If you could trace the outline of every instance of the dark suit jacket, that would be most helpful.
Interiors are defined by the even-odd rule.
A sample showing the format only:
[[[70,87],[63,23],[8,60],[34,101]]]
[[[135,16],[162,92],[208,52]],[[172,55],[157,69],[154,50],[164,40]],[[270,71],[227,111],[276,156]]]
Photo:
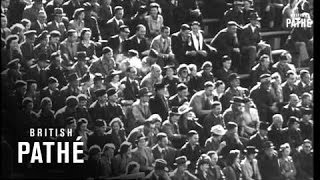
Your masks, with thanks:
[[[309,85],[305,85],[305,87],[303,87],[303,85],[301,81],[300,80],[297,84],[297,95],[300,97],[303,93],[308,92],[309,94],[312,89],[313,91],[313,87],[311,82]]]
[[[49,1],[46,5],[45,8],[45,9],[47,16],[47,22],[49,22],[53,20],[54,18],[54,14],[53,16],[54,10],[54,8],[62,8],[62,4],[60,5],[57,4],[57,2],[56,4],[54,0]],[[67,12],[66,12],[67,14],[69,13]]]
[[[136,79],[135,81],[131,83],[128,78],[129,77],[126,77],[121,80],[121,84],[124,84],[125,85],[125,89],[123,91],[123,97],[124,95],[123,99],[126,100],[131,100],[135,101],[137,98],[139,91],[139,83]]]
[[[183,99],[180,101],[179,102],[178,94],[174,94],[176,95],[170,97],[168,101],[169,106],[170,108],[176,106],[178,107],[182,105],[186,102],[188,102],[188,99],[187,98]]]
[[[260,63],[256,65],[251,69],[250,75],[252,82],[251,81],[253,87],[259,80],[260,75],[265,74],[271,74],[271,72],[267,69],[263,70],[265,69],[262,69],[262,67]]]
[[[242,31],[240,35],[240,45],[241,47],[248,46],[256,46],[259,41],[260,43],[261,38],[260,33],[260,28],[256,27],[255,31],[253,33],[250,24],[248,24],[244,26]]]
[[[283,101],[285,102],[289,102],[290,98],[290,94],[298,94],[297,86],[295,85],[294,84],[292,89],[291,90],[287,82],[285,82],[281,85],[282,87],[283,97]]]
[[[107,141],[108,143],[112,143],[114,144],[116,148],[115,150],[117,151],[120,147],[121,143],[125,141],[126,139],[126,134],[124,129],[120,129],[119,132],[118,136],[114,133],[113,133],[112,129],[110,130],[106,133],[107,137]]]
[[[60,97],[60,91],[58,90],[52,92],[52,93],[51,95],[48,87],[46,87],[44,88],[40,91],[40,99],[43,99],[45,97],[49,97],[51,99],[52,103],[52,108],[55,112],[56,111],[61,108],[62,108],[61,103],[60,105],[58,100]]]
[[[169,112],[168,106],[169,108],[167,100],[165,100],[166,102],[163,101],[161,97],[157,94],[154,96],[152,96],[149,100],[149,107],[152,114],[159,114],[162,119],[167,119],[168,115],[168,110]]]
[[[84,22],[84,26],[87,28],[91,29],[92,33],[91,39],[96,42],[99,40],[100,40],[101,36],[99,26],[98,28],[98,23],[96,18],[91,16],[92,17],[85,17]]]
[[[106,36],[102,39],[109,39],[110,37],[115,35],[119,33],[119,27],[124,24],[123,21],[124,20],[119,20],[119,26],[116,22],[115,17],[114,17],[110,19],[105,26],[105,28],[103,34],[104,35]]]
[[[94,133],[92,134],[88,137],[87,145],[88,149],[93,145],[95,145],[95,144],[99,146],[102,150],[104,146],[107,142],[108,144],[108,138],[106,133],[105,132],[102,136],[98,136],[98,135]]]
[[[283,180],[283,177],[280,170],[280,166],[279,165],[277,156],[275,154],[271,159],[266,155],[265,154],[258,160],[258,164],[262,179],[265,180]]]
[[[150,48],[147,46],[147,42],[145,38],[143,40],[142,38],[139,44],[136,36],[136,35],[133,36],[129,38],[129,39],[125,41],[125,50],[126,52],[132,49],[137,50],[139,53],[139,57],[142,58],[141,52],[142,53],[144,51],[148,50]]]
[[[175,54],[175,58],[181,63],[187,58],[186,54],[188,43],[188,41],[184,42],[182,41],[182,37],[180,32],[175,32],[177,33],[172,34],[171,39],[172,43],[171,44],[172,48],[172,52]]]
[[[115,54],[119,54],[120,43],[120,39],[119,35],[115,35],[111,37],[110,38],[108,42],[108,46],[112,48],[113,49],[113,53]],[[122,43],[124,46],[124,41]],[[123,50],[121,51],[124,51],[124,47]]]
[[[168,168],[171,170],[173,170],[174,166],[173,166],[175,161],[175,157],[176,158],[178,154],[177,155],[177,150],[174,148],[168,146],[165,151],[164,154],[161,153],[159,149],[159,145],[157,143],[156,145],[152,147],[152,152],[155,159],[162,159],[166,160],[168,164]]]
[[[99,101],[96,101],[94,102],[90,105],[89,110],[90,116],[91,116],[93,121],[97,120],[98,119],[104,119],[104,120],[108,118],[109,116],[108,112],[106,108],[106,105],[105,107],[101,107],[99,103],[97,102]]]
[[[230,70],[226,71],[225,69],[221,68],[220,68],[216,70],[214,75],[217,79],[218,80],[222,80],[227,86],[229,82],[228,80],[228,76],[233,72]]]
[[[21,51],[23,56],[22,65],[23,66],[26,68],[26,64],[25,63],[33,58],[34,58],[34,45],[26,42],[23,42],[20,46]]]
[[[49,66],[44,69],[47,71],[48,78],[49,77],[53,76],[54,77],[58,80],[59,84],[60,89],[61,88],[67,85],[67,81],[65,75],[65,74],[62,69],[62,67],[58,67],[52,64],[49,65]]]
[[[302,117],[301,116],[301,112],[299,108],[290,106],[288,103],[287,105],[285,105],[282,109],[281,113],[283,117],[283,127],[287,127],[288,119],[289,121],[290,116],[294,116],[298,118]]]
[[[187,143],[184,144],[180,151],[180,155],[182,156],[186,156],[189,161],[191,161],[191,163],[188,167],[188,170],[192,173],[194,173],[196,167],[196,163],[198,159],[201,155],[202,151],[200,146],[198,144],[194,149],[193,151],[191,146],[188,141]]]
[[[116,106],[112,106],[109,102],[108,104],[107,102],[106,109],[108,116],[106,119],[103,119],[106,121],[107,125],[113,118],[118,117],[122,120],[124,120],[125,117],[124,112],[120,104],[116,104]]]
[[[218,32],[216,36],[214,37],[210,43],[211,46],[217,49],[218,53],[221,55],[228,55],[230,56],[233,49],[233,48],[237,48],[239,47],[239,43],[236,43],[235,38],[235,37],[231,35],[231,34],[227,32],[227,28],[225,28]]]
[[[252,146],[255,146],[259,151],[260,152],[264,151],[263,150],[263,146],[264,142],[265,142],[269,139],[262,139],[260,135],[257,133],[251,136],[249,141],[248,144]]]

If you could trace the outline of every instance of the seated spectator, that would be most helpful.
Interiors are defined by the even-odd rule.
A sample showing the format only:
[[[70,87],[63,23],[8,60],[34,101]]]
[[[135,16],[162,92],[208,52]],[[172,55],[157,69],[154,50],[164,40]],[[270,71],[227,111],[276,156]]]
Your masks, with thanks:
[[[106,175],[105,172],[105,167],[101,158],[101,149],[98,145],[94,145],[89,148],[89,155],[88,159],[85,163],[85,167],[86,171],[84,173],[86,178],[97,178]]]
[[[41,102],[43,98],[48,97],[51,99],[52,103],[52,108],[55,112],[56,111],[62,107],[59,100],[60,95],[60,91],[58,87],[59,85],[59,84],[58,80],[54,77],[50,76],[48,79],[48,83],[47,86],[40,90],[40,96]]]
[[[102,89],[106,90],[106,88],[104,84],[104,79],[101,73],[95,73],[94,75],[93,82],[93,86],[89,88],[90,94],[92,97],[92,99],[93,103],[96,99],[97,100],[96,94],[95,90],[96,91],[100,89]]]
[[[8,23],[7,16],[5,14],[1,14],[1,38],[6,39],[11,33],[10,29],[7,27]]]
[[[110,123],[112,119],[116,118],[117,117],[123,120],[126,118],[124,114],[124,112],[121,105],[118,102],[118,96],[117,92],[115,88],[109,88],[107,91],[108,98],[106,106],[106,110],[105,112],[107,115],[104,120],[107,122],[105,123]]]
[[[178,153],[176,149],[169,146],[168,145],[169,141],[167,135],[167,134],[161,132],[157,134],[157,143],[156,145],[152,147],[152,152],[155,159],[163,159],[167,161],[169,169],[172,170],[173,170],[173,166]]]
[[[271,125],[269,126],[268,131],[268,139],[272,142],[274,142],[275,148],[278,149],[279,149],[281,144],[284,142],[283,129],[283,119],[281,114],[275,114],[274,116],[273,114],[272,120],[273,120]]]
[[[81,7],[80,1],[78,0],[67,0],[69,1],[65,1],[62,6],[64,11],[65,13],[66,11],[66,17],[67,15],[68,19],[72,19],[72,16],[75,10]]]
[[[38,35],[42,33],[42,31],[44,31],[47,27],[47,23],[46,25],[47,20],[47,16],[45,11],[44,10],[40,10],[37,16],[37,20],[34,22],[32,22],[31,27],[30,29],[32,30],[36,30],[37,33],[36,34]]]
[[[207,61],[203,63],[201,67],[201,71],[198,72],[199,82],[200,80],[200,85],[204,85],[207,82],[213,82],[215,81],[215,77],[213,76],[212,69],[212,63],[208,61]],[[201,86],[198,88],[202,89],[205,87]]]
[[[108,40],[111,37],[119,33],[120,27],[122,25],[124,25],[123,19],[124,11],[123,7],[119,6],[116,6],[114,9],[114,16],[110,19],[109,19],[105,25],[101,25],[100,29],[101,31],[102,39]]]
[[[54,9],[57,8],[62,8],[63,2],[65,1],[61,0],[52,0],[48,1],[45,5],[45,10],[48,15],[48,22],[52,21],[54,18]]]
[[[103,166],[104,171],[104,175],[108,177],[112,177],[113,175],[113,173],[111,165],[112,162],[111,161],[114,156],[115,148],[114,144],[110,143],[106,143],[108,144],[105,144],[101,153],[102,155],[101,154],[101,159]]]
[[[219,80],[223,81],[224,84],[227,84],[228,82],[228,78],[233,71],[230,70],[231,66],[233,65],[232,61],[229,56],[225,55],[222,58],[222,68],[218,68],[215,72],[214,76],[215,76],[217,80]]]
[[[150,50],[147,44],[147,39],[145,38],[146,32],[146,26],[140,24],[135,27],[136,32],[135,35],[131,36],[125,43],[125,51],[127,52],[132,49],[138,51],[140,59],[141,58],[142,58],[148,55],[149,55]]]
[[[256,158],[256,156],[259,151],[253,146],[247,146],[245,150],[244,149],[245,155],[245,160],[244,158],[241,162],[241,168],[243,176],[246,179],[250,179],[250,178],[254,179],[261,180],[261,176],[260,171],[258,167],[258,162]]]
[[[299,99],[297,95],[295,94],[290,94],[290,99],[288,104],[283,107],[281,113],[283,117],[284,123],[284,127],[287,127],[287,124],[290,117],[293,116],[300,118],[301,117],[301,113],[299,108],[297,106]]]
[[[147,137],[142,134],[138,136],[137,137],[136,141],[137,146],[136,148],[132,150],[132,161],[135,161],[139,163],[140,165],[140,171],[148,173],[152,171],[154,169],[152,165],[153,164],[155,160],[153,155],[152,152],[151,148],[147,147],[146,140],[147,142]]]
[[[132,162],[132,145],[130,142],[124,141],[120,146],[119,153],[116,155],[114,157],[111,162],[113,174],[116,176],[123,175],[126,171],[126,169],[129,163]]]
[[[165,96],[166,90],[166,86],[163,82],[161,83],[154,84],[155,92],[154,96],[151,97],[149,101],[149,106],[151,113],[155,114],[159,114],[162,119],[166,119],[168,117],[168,113],[169,109],[168,101]]]
[[[259,64],[255,65],[251,70],[250,75],[250,77],[252,81],[252,87],[255,86],[258,81],[260,76],[263,74],[271,74],[271,71],[269,70],[270,60],[269,56],[264,54],[259,59]]]
[[[243,10],[243,15],[244,25],[250,23],[250,22],[249,18],[251,13],[255,11],[254,6],[253,8],[253,4],[254,4],[252,0],[244,0],[243,3],[243,7],[242,12]],[[259,11],[258,12],[259,14]]]
[[[63,68],[69,70],[73,64],[75,60],[74,58],[75,58],[77,54],[76,54],[78,50],[77,51],[78,44],[77,40],[78,38],[76,30],[70,29],[67,33],[67,37],[60,45],[61,55],[63,60],[62,64]]]
[[[95,124],[93,134],[91,134],[88,138],[87,145],[90,152],[90,147],[93,145],[98,145],[98,146],[103,148],[104,146],[104,145],[108,143],[108,138],[105,132],[107,127],[107,126],[104,120],[101,119],[97,119],[94,124]]]
[[[97,59],[96,54],[96,45],[93,41],[89,40],[91,39],[91,30],[87,28],[83,28],[80,33],[78,46],[77,49],[78,53],[80,51],[85,51],[86,53],[86,57],[90,58],[90,61]]]
[[[277,107],[278,105],[279,109],[281,109],[283,105],[283,95],[282,88],[281,83],[282,85],[282,80],[280,74],[277,72],[276,72],[271,75],[271,87],[270,91],[274,100],[277,104]]]
[[[243,135],[244,127],[244,115],[243,117],[245,106],[244,100],[242,97],[238,96],[234,96],[230,102],[231,103],[230,107],[225,110],[223,114],[223,118],[225,123],[232,122],[236,123],[239,127],[239,133],[240,131],[242,136]]]
[[[77,56],[73,58],[77,61],[72,65],[72,69],[71,70],[75,72],[79,77],[83,77],[89,70],[89,66],[88,68],[87,63],[90,59],[87,55],[86,51],[78,51],[77,54]]]
[[[306,92],[306,93],[310,93],[311,90],[313,90],[311,78],[310,74],[308,70],[301,70],[300,73],[300,79],[297,83],[297,94],[300,98],[302,95],[302,94]]]
[[[125,47],[124,47],[125,42],[128,38],[130,31],[129,27],[125,25],[121,25],[119,28],[119,33],[113,36],[111,36],[108,42],[108,46],[112,48],[114,51],[114,55],[116,62],[119,62],[124,58],[120,56],[123,56],[125,52]]]
[[[222,106],[220,102],[218,101],[214,101],[212,104],[212,111],[205,117],[203,122],[205,133],[206,139],[210,137],[211,133],[211,127],[212,127],[219,124],[220,125],[223,127],[225,127],[225,122],[223,117],[221,113],[222,113]]]
[[[85,27],[91,29],[92,33],[91,39],[96,42],[100,40],[101,40],[101,34],[98,26],[97,19],[92,15],[93,13],[94,7],[91,3],[87,2],[83,4],[83,7],[85,11],[84,24]],[[74,12],[73,10],[72,12]]]
[[[26,97],[28,97],[32,99],[33,101],[33,110],[36,112],[38,112],[40,107],[40,100],[41,102],[40,95],[40,91],[39,93],[38,88],[37,81],[33,80],[34,79],[30,79],[28,80],[27,81],[27,90],[25,96]]]
[[[37,60],[36,59],[36,64],[32,65],[25,75],[25,78],[28,79],[32,79],[36,81],[37,82],[40,89],[44,88],[47,84],[48,76],[47,72],[45,69],[48,65],[50,61],[47,58],[46,54],[41,54]]]
[[[177,86],[179,82],[179,78],[175,75],[174,74],[175,69],[174,65],[168,65],[162,68],[164,69],[166,74],[163,79],[163,83],[167,85],[167,90],[169,94],[169,97],[175,95],[175,94],[177,91]]]
[[[148,25],[149,32],[148,36],[151,40],[152,39],[158,35],[159,35],[161,31],[161,27],[163,26],[163,18],[161,14],[159,12],[160,7],[159,4],[155,3],[151,3],[149,6],[149,15],[146,16],[145,19]]]
[[[238,133],[238,126],[236,123],[232,122],[228,122],[226,125],[227,132],[222,136],[221,142],[224,142],[225,140],[225,147],[223,148],[222,149],[220,153],[224,161],[225,160],[230,152],[230,150],[238,149],[239,150],[243,150],[245,146],[243,144],[240,140]]]
[[[297,172],[297,178],[300,178],[304,180],[311,179],[315,178],[314,177],[314,173],[313,162],[315,162],[311,160],[313,160],[313,155],[312,142],[309,140],[307,139],[303,141],[302,150],[299,152],[297,154],[293,159],[296,166]]]
[[[51,54],[60,50],[60,38],[64,38],[65,37],[61,37],[61,33],[59,31],[55,30],[54,30],[49,33],[49,41],[48,46],[49,44],[48,54],[51,55]]]
[[[301,101],[298,103],[297,107],[301,108],[299,109],[304,108],[311,108],[313,111],[313,95],[312,97],[311,93],[303,93],[301,97]]]
[[[198,178],[188,171],[188,166],[191,162],[189,160],[188,161],[186,156],[180,156],[175,159],[175,163],[174,164],[178,167],[170,174],[170,178],[173,180],[177,180],[183,178],[191,180],[194,180],[198,179]]]
[[[226,179],[238,180],[242,179],[240,178],[242,174],[240,164],[240,150],[236,149],[235,150],[231,150],[229,154],[227,155],[226,160],[226,167],[223,168],[223,174],[225,175]]]
[[[76,108],[79,102],[78,101],[77,97],[71,95],[66,98],[65,106],[60,109],[56,111],[55,116],[55,127],[62,128],[60,127],[65,127],[65,126],[67,122],[67,118],[70,117],[76,118]],[[88,147],[90,147],[89,145]]]
[[[97,18],[98,22],[98,25],[101,27],[102,24],[106,24],[108,20],[112,18],[114,14],[113,12],[112,1],[113,0],[103,0],[102,2],[101,0],[100,6],[98,12],[98,20]]]
[[[23,58],[21,62],[24,70],[28,70],[33,63],[35,55],[34,54],[34,44],[36,37],[36,31],[34,30],[29,30],[31,31],[26,31],[24,34],[26,38],[25,39],[25,40],[20,46],[21,51],[22,55]]]
[[[43,11],[45,10],[43,6],[43,1],[41,0],[35,0],[34,2],[24,8],[22,18],[29,19],[32,23],[36,22],[38,14],[39,14],[39,11]]]
[[[219,159],[218,154],[217,152],[213,151],[209,151],[208,153],[207,151],[207,155],[211,158],[210,169],[208,170],[212,172],[208,172],[211,173],[213,175],[214,179],[221,180],[225,179],[225,177],[220,166],[217,163]]]
[[[120,99],[119,98],[119,103],[122,101],[120,101],[122,98],[123,94],[122,92],[124,88],[124,85],[121,84],[120,79],[120,75],[122,75],[122,72],[121,71],[113,70],[111,72],[106,78],[104,82],[104,83],[106,87],[106,89],[113,88],[115,88],[116,91]]]
[[[302,108],[301,111],[302,118],[301,119],[299,127],[301,131],[301,133],[302,139],[306,139],[313,140],[313,122],[312,113],[312,109],[308,108]]]
[[[47,28],[48,32],[50,32],[54,30],[56,30],[60,32],[62,39],[64,39],[65,38],[66,28],[63,22],[62,21],[63,16],[67,15],[64,13],[62,8],[55,8],[54,11],[54,19],[50,22],[48,23]]]
[[[84,153],[87,153],[88,151],[88,145],[87,147],[88,138],[91,132],[87,129],[88,121],[84,118],[80,118],[77,122],[77,127],[75,132],[76,134],[76,136],[81,136],[82,138],[81,137],[81,142],[83,142],[83,149]]]
[[[244,70],[241,72],[245,73],[249,73],[251,68],[255,65],[255,62],[257,57],[259,58],[261,54],[265,54],[269,55],[271,63],[272,62],[273,62],[271,54],[271,48],[269,44],[267,44],[261,40],[259,20],[262,20],[256,12],[250,14],[250,24],[248,24],[244,26],[240,36],[240,48],[242,56],[241,66],[242,67],[238,68]]]
[[[94,60],[90,66],[89,67],[89,71],[93,74],[97,73],[101,73],[104,77],[110,74],[112,70],[114,70],[116,66],[115,59],[114,61],[113,54],[113,50],[109,47],[107,46],[103,48],[102,52],[102,56],[98,59]]]
[[[284,142],[288,142],[291,148],[292,148],[293,154],[297,153],[297,150],[299,146],[303,143],[303,140],[301,135],[301,131],[299,128],[299,122],[300,122],[298,118],[293,116],[292,115],[289,119],[288,123],[288,127],[283,130],[284,140]]]
[[[272,72],[278,72],[280,74],[282,82],[283,81],[286,79],[286,75],[287,71],[292,70],[295,72],[295,69],[294,65],[290,64],[290,62],[292,58],[291,54],[287,51],[284,51],[280,56],[279,61],[272,65]]]
[[[108,141],[108,142],[112,143],[115,147],[114,148],[115,151],[118,151],[120,147],[121,144],[125,141],[126,141],[126,133],[124,127],[124,125],[120,118],[116,118],[118,117],[114,118],[113,118],[111,122],[109,123],[109,127],[111,127],[111,129],[106,133]]]
[[[229,108],[230,104],[230,99],[231,101],[234,96],[244,97],[249,95],[249,93],[248,89],[240,86],[240,77],[235,73],[231,73],[228,77],[228,85],[226,86],[229,86],[226,90],[224,94],[221,98],[221,101],[223,109],[224,110],[228,108]]]
[[[38,118],[40,125],[40,127],[45,128],[45,127],[50,128],[48,127],[53,127],[55,126],[54,111],[52,109],[52,102],[50,98],[49,97],[45,97],[41,99],[40,109],[38,113]]]
[[[177,94],[174,95],[170,97],[168,101],[170,109],[171,108],[175,106],[179,106],[178,107],[182,105],[186,102],[188,102],[188,88],[185,84],[181,83],[179,84],[178,84],[176,88],[177,90]]]
[[[141,88],[145,87],[149,88],[147,89],[153,93],[155,92],[154,85],[157,83],[163,82],[162,81],[163,78],[161,74],[162,71],[160,66],[156,64],[153,64],[151,67],[150,71],[141,81],[140,86]]]
[[[211,161],[211,158],[206,154],[202,154],[197,161],[197,167],[195,175],[200,179],[208,180],[213,178],[213,174],[211,174],[209,170]]]
[[[259,130],[255,134],[251,136],[249,141],[248,144],[249,146],[253,146],[257,148],[260,151],[259,156],[261,156],[263,151],[263,145],[267,140],[268,142],[268,131],[269,123],[263,122],[261,122],[259,128]]]
[[[249,97],[245,97],[244,100],[244,105],[245,103],[243,115],[244,119],[244,124],[243,122],[245,134],[249,136],[253,135],[253,133],[257,131],[260,124],[259,115],[258,116],[258,111],[255,106],[253,102]]]
[[[123,90],[123,97],[122,104],[127,105],[131,105],[137,99],[139,92],[139,84],[137,76],[139,74],[137,74],[138,69],[132,66],[129,66],[126,70],[126,77],[119,81],[126,87]]]
[[[290,157],[291,150],[290,145],[287,143],[281,145],[279,151],[281,154],[279,160],[280,170],[282,175],[287,179],[292,180],[296,179],[296,172],[297,174],[296,168],[291,156]]]
[[[129,125],[128,123],[129,129],[133,129],[134,127],[139,126],[145,123],[146,119],[148,119],[151,115],[151,113],[149,107],[149,99],[152,94],[151,91],[150,93],[146,87],[139,89],[139,99],[137,99],[137,101],[132,104],[132,112],[134,120],[132,123],[131,121]]]
[[[88,121],[90,129],[92,128],[92,126],[93,122],[89,113],[88,108],[87,101],[88,103],[88,97],[84,94],[79,94],[77,97],[79,102],[78,107],[76,109],[77,113],[76,111],[77,116],[76,118],[78,119],[82,118],[86,118],[89,122]]]
[[[47,30],[46,30],[42,32],[38,37],[36,41],[37,41],[39,42],[35,44],[38,44],[34,47],[34,51],[35,57],[36,59],[40,57],[40,55],[45,54],[46,58],[49,58],[50,54],[48,53],[50,53],[49,46],[49,34]]]
[[[147,16],[148,10],[146,6],[144,5],[140,5],[136,13],[137,14],[135,14],[129,18],[128,22],[125,24],[129,24],[128,25],[131,30],[135,29],[139,24],[145,25],[143,26],[148,27],[147,21],[146,21],[145,17]],[[130,36],[133,35],[133,31],[132,33],[131,31]],[[147,34],[149,34],[148,32]]]
[[[176,62],[181,64],[187,61],[190,61],[190,57],[189,59],[186,53],[187,53],[188,43],[190,39],[190,26],[187,24],[182,24],[180,28],[180,31],[177,32],[172,34],[171,36],[172,42],[172,46],[171,44],[173,54],[175,55],[175,59],[177,60],[178,61]]]
[[[204,130],[203,132],[204,127],[197,121],[199,120],[196,116],[191,107],[189,107],[189,103],[186,102],[186,103],[181,106],[178,108],[178,112],[181,112],[181,114],[180,118],[178,122],[181,135],[182,134],[187,135],[187,133],[191,130],[196,130],[200,135],[198,136],[201,136],[201,139],[199,140],[201,145],[203,145],[205,141],[204,134]]]
[[[214,83],[215,84],[215,88],[213,92],[214,96],[214,100],[217,101],[221,101],[222,96],[224,95],[225,89],[225,83],[223,81],[219,80]]]
[[[209,152],[213,151],[217,154],[220,154],[221,150],[226,146],[226,142],[225,141],[221,141],[222,137],[225,135],[226,131],[219,123],[218,125],[212,126],[210,131],[211,133],[211,137],[210,137],[206,140],[204,148],[204,152]]]

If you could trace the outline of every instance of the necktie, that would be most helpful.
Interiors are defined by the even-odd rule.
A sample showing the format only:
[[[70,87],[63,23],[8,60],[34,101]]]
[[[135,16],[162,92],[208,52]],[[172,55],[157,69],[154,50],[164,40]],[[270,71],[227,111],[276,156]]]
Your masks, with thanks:
[[[196,37],[198,41],[198,47],[199,49],[197,50],[201,50],[200,41],[199,34],[197,34]]]
[[[252,176],[254,179],[255,175],[255,171],[253,161],[250,161],[250,164],[252,168],[253,174]]]

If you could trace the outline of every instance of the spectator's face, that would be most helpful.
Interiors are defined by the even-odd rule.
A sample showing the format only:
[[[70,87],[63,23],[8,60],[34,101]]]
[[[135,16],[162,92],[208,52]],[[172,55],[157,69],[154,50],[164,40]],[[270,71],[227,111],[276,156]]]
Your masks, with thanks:
[[[113,51],[111,51],[109,52],[104,54],[105,58],[108,60],[114,59],[113,58]]]
[[[56,57],[54,61],[53,61],[56,66],[60,67],[61,65],[61,56],[57,56],[59,57]]]
[[[48,110],[51,110],[52,108],[52,101],[48,101],[46,107],[44,107]]]
[[[25,27],[24,33],[25,32],[27,31],[30,30],[31,26],[31,23],[27,23]]]
[[[231,68],[232,61],[231,60],[227,60],[229,61],[225,61],[223,64],[223,67],[228,70]]]
[[[49,89],[54,90],[56,90],[59,84],[57,83],[52,83],[48,85]]]
[[[137,77],[137,70],[133,68],[131,68],[129,74],[129,78],[134,79]]]
[[[198,33],[198,32],[200,29],[201,28],[197,25],[193,25],[192,27],[191,25],[191,28],[194,33]]]
[[[29,88],[29,89],[31,92],[35,92],[37,89],[37,84],[36,83],[32,83]]]
[[[168,143],[168,138],[167,137],[163,137],[159,143],[160,147],[163,147],[161,148],[167,147]]]
[[[116,18],[118,19],[122,19],[124,14],[124,10],[118,10],[116,14],[115,15]]]
[[[309,84],[311,79],[311,77],[309,73],[307,73],[303,76],[302,80],[304,83]]]
[[[106,126],[101,126],[103,127],[98,127],[97,130],[99,133],[104,133],[106,130]]]
[[[207,172],[209,168],[209,164],[206,163],[202,165],[201,164],[200,168],[202,171]]]
[[[43,6],[43,4],[41,3],[36,3],[34,4],[36,9],[41,9]]]
[[[52,37],[51,40],[52,43],[59,43],[60,39],[60,37]]]
[[[38,16],[38,18],[39,22],[43,24],[44,22],[45,24],[47,20],[47,16],[43,13],[40,13]]]
[[[86,107],[87,103],[87,100],[82,100],[80,101],[79,102],[79,106],[82,107]]]
[[[71,42],[76,42],[78,38],[76,31],[75,34],[74,32],[70,38]]]
[[[120,126],[118,122],[117,123],[113,123],[112,125],[112,129],[117,132],[120,130]]]
[[[120,36],[124,38],[125,39],[127,39],[130,33],[130,32],[129,28],[127,28],[123,31],[121,31]]]
[[[79,129],[82,131],[88,130],[87,129],[87,123],[82,123]]]
[[[272,157],[274,152],[274,149],[270,148],[269,148],[265,150],[265,154],[269,157]]]
[[[145,103],[149,101],[150,97],[147,95],[141,97],[143,98],[141,99],[143,103]]]
[[[31,111],[32,110],[34,105],[33,106],[33,102],[31,102],[26,105],[26,109],[27,111]]]
[[[258,26],[259,25],[259,21],[257,20],[250,20],[250,23],[254,26]]]
[[[7,18],[6,17],[2,17],[1,20],[1,28],[3,28],[7,27]]]
[[[27,85],[24,86],[19,88],[16,90],[20,93],[18,94],[24,95],[25,95],[25,94],[27,90]]]
[[[188,75],[188,70],[187,69],[183,69],[181,72],[181,77],[186,78]]]
[[[263,137],[266,136],[267,136],[268,132],[269,131],[260,129],[259,131],[262,137],[263,135]]]
[[[170,29],[163,29],[165,30],[161,33],[163,38],[165,38],[165,39],[169,37],[170,35]]]
[[[115,149],[111,148],[108,148],[108,150],[106,150],[105,154],[106,152],[107,156],[111,158],[114,157],[114,153]]]
[[[228,32],[232,34],[236,34],[237,32],[237,27],[233,25],[232,26],[228,26]]]
[[[237,78],[235,79],[230,83],[232,87],[236,87],[240,86],[240,80],[241,79]]]
[[[211,158],[211,161],[212,165],[216,165],[216,164],[218,161],[218,155],[216,154],[212,154],[210,158]]]
[[[282,128],[283,122],[283,120],[281,118],[277,117],[274,119],[274,125],[278,128]]]
[[[185,164],[180,165],[178,167],[179,171],[183,172],[187,170],[188,166]]]
[[[294,124],[292,126],[293,129],[297,130],[298,129],[300,124],[298,122],[294,122]]]
[[[84,19],[85,15],[84,11],[83,13],[82,11],[79,15],[79,19],[82,20]]]
[[[84,33],[83,38],[85,40],[90,40],[91,36],[91,32],[89,31],[88,31]]]
[[[158,13],[158,8],[156,7],[154,7],[150,9],[150,15],[152,16],[156,16]]]
[[[118,98],[117,92],[116,94],[115,94],[111,96],[109,96],[109,101],[114,102],[116,102]]]
[[[312,147],[311,143],[304,143],[302,147],[304,152],[307,154],[309,154],[311,151]]]
[[[117,83],[115,82],[119,82],[120,76],[119,75],[115,75],[112,79],[112,82]]]
[[[221,113],[222,112],[222,108],[221,105],[217,105],[212,111],[215,115],[216,113],[216,115]]]
[[[208,75],[212,70],[212,67],[210,65],[209,67],[205,67],[204,70]]]
[[[141,148],[146,146],[146,140],[144,139],[142,139],[138,141],[138,147],[142,147]]]
[[[229,134],[237,134],[238,132],[238,128],[236,127],[227,131],[229,131]]]
[[[290,99],[290,105],[294,107],[296,107],[299,102],[299,98],[296,96],[291,96]]]
[[[42,68],[46,68],[48,65],[49,64],[45,61],[38,61],[38,63],[41,69]]]
[[[214,87],[209,87],[205,89],[205,93],[207,97],[208,95],[208,97],[213,95],[213,93]]]
[[[139,38],[144,38],[146,34],[146,28],[145,27],[141,27],[137,32],[138,39]]]
[[[63,0],[55,0],[55,2],[59,5],[61,5],[63,2]]]
[[[225,89],[225,84],[221,84],[218,88],[217,86],[217,92],[220,93],[224,93]]]
[[[199,141],[199,136],[200,135],[197,134],[193,135],[193,136],[189,138],[189,142],[194,145],[195,143],[196,145]]]
[[[14,40],[12,40],[10,44],[10,49],[18,49],[19,47],[18,39]]]
[[[282,155],[289,156],[291,151],[290,147],[288,147],[284,149],[282,153],[284,154]]]
[[[174,70],[172,68],[168,68],[166,71],[166,75],[169,76],[173,76],[174,74]]]
[[[181,34],[183,38],[185,38],[189,37],[190,33],[190,30],[184,30],[186,31],[182,31]]]
[[[70,85],[73,87],[78,87],[79,85],[79,81],[77,80],[70,82]]]
[[[161,75],[161,69],[159,67],[155,67],[153,71],[153,76],[157,78],[159,78]]]
[[[306,97],[302,99],[302,104],[307,105],[311,105],[312,101],[311,97],[309,96]]]
[[[180,118],[180,115],[174,115],[171,117],[171,121],[173,124],[177,123]]]
[[[263,66],[267,68],[269,67],[270,63],[270,59],[268,58],[264,58],[264,61],[262,63]]]
[[[106,103],[108,99],[108,97],[106,93],[105,95],[104,95],[100,97],[98,97],[98,99],[100,102],[101,103]]]
[[[184,90],[178,92],[179,96],[182,98],[184,98],[188,96],[188,89],[184,89]]]

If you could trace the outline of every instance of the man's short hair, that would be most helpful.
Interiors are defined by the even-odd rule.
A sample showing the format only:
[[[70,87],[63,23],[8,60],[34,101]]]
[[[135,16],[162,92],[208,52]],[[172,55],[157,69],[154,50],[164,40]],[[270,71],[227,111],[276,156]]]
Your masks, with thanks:
[[[114,9],[114,13],[116,13],[121,10],[123,10],[123,7],[121,6],[116,6]]]
[[[214,109],[218,106],[220,105],[221,106],[222,105],[221,102],[217,101],[214,101],[212,104],[212,109]]]
[[[136,27],[136,31],[138,31],[142,28],[147,28],[142,24],[138,24]]]
[[[188,89],[188,87],[183,83],[181,83],[177,85],[177,91],[180,92],[180,91]]]
[[[227,61],[232,61],[232,60],[228,55],[224,55],[222,58],[222,63],[226,62]]]
[[[289,70],[286,72],[286,76],[287,78],[291,76],[292,75],[296,75],[296,74],[293,70]]]
[[[204,87],[205,89],[210,87],[214,87],[214,83],[210,81],[208,81],[204,83]]]
[[[307,70],[301,70],[300,73],[300,78],[302,79],[306,74],[310,74],[311,73]]]
[[[301,95],[301,99],[304,99],[308,97],[312,98],[312,95],[310,93],[306,92],[305,92]]]

